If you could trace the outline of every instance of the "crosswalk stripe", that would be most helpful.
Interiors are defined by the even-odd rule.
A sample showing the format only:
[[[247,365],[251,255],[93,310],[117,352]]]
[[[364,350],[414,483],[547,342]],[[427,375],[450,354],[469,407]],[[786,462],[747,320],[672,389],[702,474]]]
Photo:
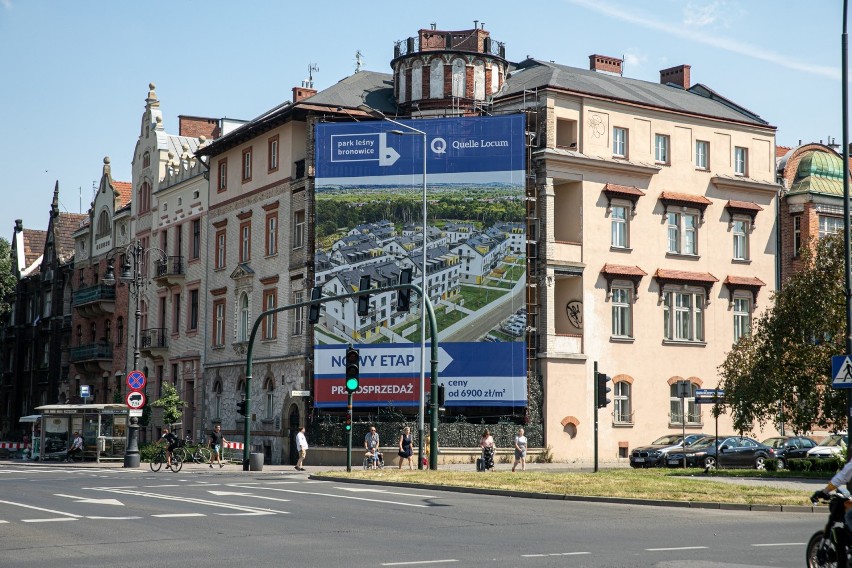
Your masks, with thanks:
[[[194,517],[203,517],[207,515],[200,513],[173,513],[171,514],[158,514],[152,515],[152,517],[163,518],[173,518]]]

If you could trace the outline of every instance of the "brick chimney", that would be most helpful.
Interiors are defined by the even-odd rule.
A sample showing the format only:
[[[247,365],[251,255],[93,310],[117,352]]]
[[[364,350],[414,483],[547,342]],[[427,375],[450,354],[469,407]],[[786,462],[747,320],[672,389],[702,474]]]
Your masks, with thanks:
[[[597,54],[589,55],[590,63],[590,70],[615,74],[620,75],[622,74],[622,66],[623,60],[618,58],[601,55]]]
[[[209,139],[215,139],[221,136],[221,130],[218,119],[183,115],[178,115],[179,123],[179,135],[184,136],[197,138],[203,136]]]
[[[663,84],[671,83],[679,86],[685,90],[690,88],[690,65],[681,65],[665,69],[660,71],[660,83]]]
[[[292,102],[295,103],[302,100],[316,95],[318,91],[315,89],[302,86],[300,87],[293,87],[292,92]]]

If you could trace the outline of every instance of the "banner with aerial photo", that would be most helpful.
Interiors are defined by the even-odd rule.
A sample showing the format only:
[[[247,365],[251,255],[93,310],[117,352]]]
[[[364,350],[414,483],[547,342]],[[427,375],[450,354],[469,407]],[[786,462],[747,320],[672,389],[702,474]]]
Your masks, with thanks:
[[[446,406],[527,406],[526,362],[524,345],[526,324],[525,116],[518,114],[504,116],[317,124],[316,131],[316,240],[315,275],[324,297],[356,292],[363,275],[370,275],[373,288],[398,284],[401,270],[413,268],[413,283],[421,285],[424,260],[423,216],[424,182],[427,208],[425,249],[426,289],[435,309],[440,348],[439,382],[446,386]],[[361,391],[354,396],[355,406],[415,406],[418,398],[407,391],[409,382],[420,375],[420,300],[412,293],[410,312],[397,310],[397,292],[371,294],[369,316],[357,316],[357,300],[326,302],[315,331],[315,407],[338,407],[347,404],[337,387],[342,385],[343,369],[338,364],[349,342],[361,349]],[[429,374],[430,339],[427,324],[427,378]]]

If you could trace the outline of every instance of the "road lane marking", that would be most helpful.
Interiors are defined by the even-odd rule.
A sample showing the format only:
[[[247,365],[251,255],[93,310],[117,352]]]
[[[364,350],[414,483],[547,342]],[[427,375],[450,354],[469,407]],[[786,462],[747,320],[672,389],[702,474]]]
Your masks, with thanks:
[[[118,493],[128,496],[135,496],[181,502],[235,510],[243,512],[269,512],[279,514],[290,514],[287,512],[247,505],[239,505],[220,502],[197,498],[173,496],[162,494],[122,489],[118,490],[107,487],[102,488],[90,488],[93,490]]]
[[[41,511],[46,512],[57,514],[72,518],[80,518],[83,516],[70,513],[43,508],[25,504],[8,501],[0,500],[0,503]]]
[[[181,487],[181,485],[179,484],[161,484],[159,485],[151,485],[143,486],[143,488],[158,488],[177,487]]]
[[[344,499],[363,501],[375,503],[381,503],[421,508],[430,508],[431,505],[416,504],[376,499],[371,499],[360,497],[305,491],[289,489],[284,489],[272,487],[251,487],[251,489],[255,489],[267,491],[275,491],[307,495],[321,496]],[[239,482],[228,486],[239,487],[243,486]]]
[[[755,544],[751,544],[751,546],[756,547],[764,547],[787,546],[804,546],[808,543],[800,542],[802,543],[775,543]]]
[[[151,515],[152,517],[161,518],[174,518],[195,517],[203,517],[207,515],[200,513],[172,513],[170,514],[159,514]]]
[[[23,519],[22,522],[27,523],[35,523],[52,522],[73,521],[78,520],[75,518],[62,517],[58,518],[33,519]]]
[[[5,520],[0,520],[0,524],[7,524],[10,522]]]
[[[86,519],[95,520],[133,520],[140,519],[143,517],[135,516],[87,516]]]
[[[404,562],[382,563],[381,566],[399,566],[422,565],[430,564],[447,563],[453,563],[459,561],[456,559],[444,559],[440,560],[413,561]]]
[[[386,494],[391,495],[408,496],[426,499],[437,499],[437,496],[426,495],[406,493],[388,491],[382,489],[356,488],[337,486],[336,489],[353,492],[370,492]]]
[[[693,550],[706,549],[709,547],[703,546],[687,546],[685,547],[676,547],[654,548],[650,548],[644,549],[647,551],[672,551]]]
[[[284,513],[264,512],[252,512],[250,513],[215,513],[215,515],[220,516],[260,516],[265,515],[282,514]]]
[[[570,552],[558,553],[536,554],[529,554],[521,555],[521,557],[526,557],[530,558],[535,557],[542,557],[563,556],[586,555],[592,554],[590,552],[584,551],[582,552]]]
[[[115,499],[91,499],[78,496],[63,494],[53,494],[56,496],[69,498],[74,499],[76,503],[100,504],[109,505],[113,505],[124,506],[123,503]]]

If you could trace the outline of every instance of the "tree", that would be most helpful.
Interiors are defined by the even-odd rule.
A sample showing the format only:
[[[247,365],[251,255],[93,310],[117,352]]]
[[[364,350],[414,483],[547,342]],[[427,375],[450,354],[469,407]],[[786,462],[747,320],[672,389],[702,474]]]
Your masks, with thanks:
[[[722,379],[720,386],[724,390],[736,431],[750,431],[756,423],[761,426],[771,421],[777,428],[782,424],[797,433],[819,428],[838,429],[845,423],[845,393],[831,387],[830,366],[831,356],[843,354],[845,350],[845,306],[843,244],[841,233],[821,239],[802,249],[802,268],[785,282],[781,290],[774,294],[772,307],[754,322],[752,335],[741,338],[719,368]]]
[[[8,240],[4,238],[0,238],[0,316],[9,312],[11,308],[8,299],[14,291],[16,283],[16,279],[12,269],[11,252],[11,246]]]
[[[183,413],[183,409],[189,404],[181,399],[175,387],[171,383],[163,382],[162,387],[163,395],[157,400],[150,405],[152,406],[163,409],[163,416],[164,424],[172,425],[180,420]]]

